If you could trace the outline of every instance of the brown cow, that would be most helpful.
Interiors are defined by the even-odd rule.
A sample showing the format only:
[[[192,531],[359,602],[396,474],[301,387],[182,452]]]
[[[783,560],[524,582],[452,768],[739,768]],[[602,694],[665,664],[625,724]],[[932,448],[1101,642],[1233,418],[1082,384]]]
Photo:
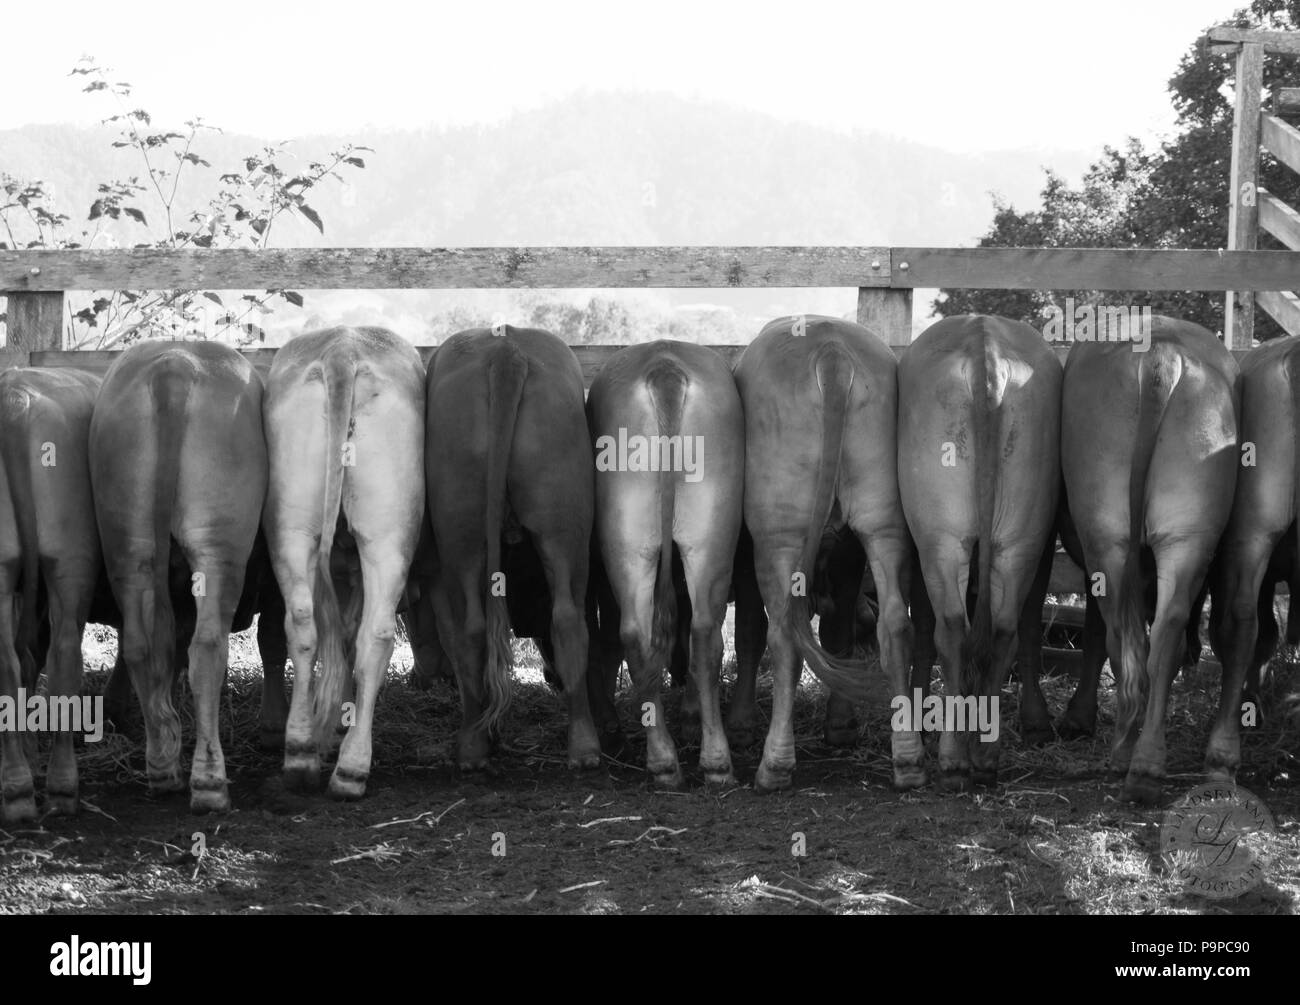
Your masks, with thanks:
[[[1107,630],[1107,647],[1118,690],[1118,708],[1111,762],[1112,770],[1126,774],[1124,798],[1145,802],[1158,800],[1165,768],[1165,715],[1169,689],[1183,652],[1186,622],[1232,508],[1238,469],[1239,369],[1220,341],[1199,325],[1155,316],[1144,352],[1137,341],[1076,342],[1067,359],[1063,383],[1061,456],[1070,513],[1090,576],[1102,574],[1098,605]],[[1146,630],[1142,565],[1146,557],[1153,561],[1158,588],[1149,641]]]
[[[867,696],[865,662],[830,656],[811,633],[811,593],[815,562],[825,527],[847,524],[862,542],[881,599],[877,632],[885,675],[896,696],[908,693],[912,635],[906,604],[910,580],[910,542],[897,485],[897,361],[883,341],[860,325],[828,317],[798,317],[771,321],[745,350],[734,372],[745,410],[746,444],[744,520],[753,538],[756,574],[769,621],[768,638],[773,677],[773,715],[754,786],[761,791],[789,787],[796,756],[792,716],[800,656],[832,691],[853,702]],[[895,784],[906,788],[924,783],[924,756],[919,733],[902,730],[891,735]]]
[[[734,781],[719,703],[719,675],[723,647],[721,635],[741,519],[744,481],[744,417],[731,370],[716,352],[692,344],[659,340],[625,348],[612,357],[591,385],[587,405],[592,439],[597,452],[596,520],[604,567],[621,615],[620,638],[637,695],[647,732],[647,768],[659,786],[679,788],[683,776],[660,702],[660,687],[678,635],[675,619],[682,618],[689,627],[689,658],[693,691],[698,697],[702,733],[700,759],[706,782],[724,784]],[[690,610],[678,611],[673,572],[674,547],[679,551]]]
[[[262,427],[262,381],[244,357],[228,346],[210,342],[142,342],[124,351],[109,368],[95,405],[89,433],[91,482],[107,574],[123,618],[122,655],[144,712],[149,785],[158,790],[181,789],[180,724],[171,701],[176,623],[168,584],[173,539],[189,564],[196,604],[195,627],[189,650],[189,679],[195,702],[196,744],[191,773],[191,806],[195,811],[227,810],[229,797],[218,727],[219,700],[227,669],[228,635],[240,596],[266,490],[267,466]]]
[[[1060,478],[1059,441],[1061,365],[1040,334],[1027,325],[995,317],[969,315],[941,320],[925,331],[903,352],[899,367],[899,479],[903,501],[935,619],[934,636],[948,695],[995,699],[1016,655],[1020,621],[1035,583],[1046,588],[1044,560],[1054,534]],[[945,729],[940,738],[940,764],[944,785],[995,784],[1000,742],[995,732],[972,741],[973,731]],[[1041,592],[1029,606],[1035,633],[1042,604]],[[974,619],[967,617],[970,579],[976,581]],[[1024,696],[1038,695],[1036,676]]]
[[[284,625],[295,676],[285,739],[284,773],[289,784],[309,789],[319,787],[320,756],[340,726],[348,726],[329,785],[331,796],[353,799],[364,795],[371,763],[373,711],[395,642],[395,612],[403,594],[423,520],[424,374],[418,352],[400,337],[380,328],[336,328],[297,336],[278,351],[268,379],[265,427],[271,474],[263,522],[286,612]],[[353,578],[360,580],[361,596],[344,599],[342,614],[339,595]],[[337,578],[330,569],[334,552],[343,552],[346,574]],[[343,709],[343,698],[350,685],[356,686],[352,716]],[[312,675],[319,653],[321,670],[318,681]]]
[[[1248,353],[1241,363],[1240,439],[1244,450],[1249,444],[1253,457],[1245,458],[1238,471],[1232,506],[1215,565],[1211,641],[1223,664],[1221,699],[1206,754],[1206,768],[1211,777],[1232,778],[1240,764],[1240,732],[1243,692],[1249,683],[1251,698],[1258,703],[1260,665],[1271,655],[1277,636],[1272,607],[1275,580],[1289,577],[1295,565],[1297,502],[1300,491],[1300,335],[1269,341]],[[1293,591],[1291,609],[1294,613],[1298,599]]]
[[[569,715],[568,760],[572,767],[594,767],[599,763],[600,748],[590,710],[586,682],[588,643],[585,609],[593,515],[594,467],[585,414],[581,369],[571,349],[553,333],[504,325],[458,333],[439,346],[428,368],[426,465],[430,513],[439,568],[433,595],[439,638],[456,671],[464,716],[458,740],[458,760],[464,771],[486,767],[491,745],[509,701],[512,656],[509,636],[512,616],[537,611],[540,623],[515,628],[538,637],[544,652],[553,651],[554,667],[565,691]],[[548,606],[526,597],[522,606],[510,598],[544,582]]]
[[[0,694],[16,702],[20,688],[34,695],[37,682],[38,595],[42,590],[48,598],[50,641],[46,666],[51,704],[62,698],[79,699],[82,679],[81,641],[102,563],[91,490],[87,452],[90,421],[101,378],[75,369],[19,368],[0,372]],[[36,818],[36,807],[32,773],[25,754],[22,734],[5,730],[0,738],[4,822],[16,823]],[[78,807],[78,774],[71,730],[56,732],[46,779],[49,807],[56,812],[75,813]],[[21,597],[21,616],[15,627],[16,598]]]

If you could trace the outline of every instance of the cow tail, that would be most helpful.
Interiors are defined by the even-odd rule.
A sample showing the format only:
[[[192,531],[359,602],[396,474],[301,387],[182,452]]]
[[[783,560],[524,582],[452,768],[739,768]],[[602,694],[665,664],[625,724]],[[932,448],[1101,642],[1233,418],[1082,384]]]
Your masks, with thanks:
[[[29,687],[35,686],[37,675],[35,656],[38,629],[37,604],[39,569],[39,546],[29,452],[33,439],[30,434],[33,407],[32,392],[13,378],[14,372],[5,375],[0,394],[4,407],[4,423],[0,427],[0,464],[4,465],[22,550],[22,605],[16,641],[17,654],[20,661],[22,682]]]
[[[528,372],[528,360],[507,335],[497,339],[497,349],[487,364],[489,434],[486,469],[486,539],[488,586],[485,602],[487,647],[486,676],[487,703],[478,725],[490,733],[497,733],[511,701],[513,654],[507,597],[492,582],[498,573],[503,574],[501,540],[507,502],[507,477],[514,430]]]
[[[171,527],[175,506],[181,459],[181,440],[185,425],[185,413],[196,375],[193,364],[184,356],[166,355],[159,358],[150,378],[149,389],[155,406],[156,436],[156,467],[154,477],[153,521],[154,529],[153,580],[151,601],[147,599],[145,608],[146,622],[153,621],[148,643],[155,680],[172,680],[175,655],[175,622],[169,583]]]
[[[1154,342],[1148,352],[1138,356],[1138,408],[1135,429],[1135,445],[1131,461],[1129,495],[1130,528],[1128,546],[1117,598],[1121,655],[1121,678],[1118,682],[1118,703],[1117,730],[1126,730],[1144,708],[1148,688],[1147,663],[1149,648],[1145,615],[1145,594],[1141,573],[1141,552],[1143,547],[1147,477],[1165,407],[1182,373],[1182,356],[1171,348]]]
[[[344,356],[330,355],[321,362],[325,399],[325,472],[321,532],[318,546],[316,572],[313,585],[313,603],[320,669],[317,685],[313,690],[313,732],[318,749],[327,749],[341,720],[341,704],[350,667],[343,642],[342,617],[330,570],[332,546],[341,506],[344,475],[343,453],[348,435],[356,374],[354,361]]]
[[[832,342],[823,347],[815,358],[814,369],[822,397],[822,438],[814,501],[797,572],[801,575],[800,589],[793,590],[786,614],[797,650],[818,678],[833,692],[855,703],[866,701],[866,663],[833,656],[826,651],[812,633],[811,623],[812,611],[810,595],[823,529],[829,520],[835,500],[850,394],[855,377],[852,358],[842,345]]]
[[[660,449],[659,495],[660,517],[660,553],[654,596],[654,609],[651,635],[650,658],[642,663],[643,672],[656,678],[669,663],[676,634],[677,606],[672,574],[673,537],[676,487],[678,475],[671,462],[671,438],[680,436],[686,393],[689,382],[686,374],[677,363],[669,359],[663,359],[650,369],[644,380],[655,409]],[[638,688],[648,686],[651,681],[637,681]]]
[[[987,678],[992,662],[992,623],[991,572],[993,557],[993,534],[999,454],[996,438],[995,415],[997,393],[994,384],[996,377],[994,362],[990,357],[991,344],[983,339],[979,351],[975,353],[972,381],[972,424],[975,476],[975,502],[977,518],[977,593],[975,614],[971,628],[963,640],[961,666],[963,694],[979,694]]]

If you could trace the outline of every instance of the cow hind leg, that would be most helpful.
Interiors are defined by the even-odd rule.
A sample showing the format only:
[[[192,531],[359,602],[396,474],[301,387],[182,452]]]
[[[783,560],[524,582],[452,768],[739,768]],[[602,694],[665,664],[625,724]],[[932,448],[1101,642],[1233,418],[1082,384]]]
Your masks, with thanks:
[[[264,606],[258,617],[257,642],[263,669],[263,683],[259,719],[259,745],[266,750],[283,749],[288,712],[284,689],[284,670],[288,656],[285,629],[285,605],[277,590],[274,602]]]
[[[934,638],[947,696],[961,695],[962,653],[968,630],[966,608],[967,579],[970,572],[970,549],[955,538],[946,538],[941,542],[921,547],[922,566],[935,618]],[[944,730],[940,734],[939,759],[942,786],[949,790],[966,790],[970,785],[969,735],[964,731]]]
[[[586,677],[588,670],[590,643],[585,613],[585,585],[575,582],[572,556],[581,555],[585,561],[587,553],[585,542],[568,540],[562,535],[539,534],[534,539],[552,600],[550,633],[554,659],[554,669],[563,685],[568,715],[567,755],[569,768],[585,770],[597,768],[600,764],[601,747],[592,714]]]
[[[314,735],[312,698],[314,687],[313,679],[318,645],[315,604],[311,587],[314,561],[312,544],[305,537],[287,541],[288,553],[277,557],[276,577],[281,586],[285,604],[284,629],[289,659],[293,667],[293,685],[284,736],[283,774],[287,786],[303,791],[317,791],[320,787],[320,754]]]
[[[726,731],[732,747],[750,748],[760,737],[760,718],[756,698],[756,683],[758,668],[765,648],[768,625],[757,583],[751,571],[747,575],[737,571],[734,578],[736,677],[728,705],[726,720]]]
[[[1055,535],[1052,534],[1038,567],[1020,618],[1016,667],[1020,686],[1019,703],[1019,716],[1022,740],[1027,746],[1038,746],[1051,742],[1054,738],[1051,719],[1039,682],[1042,670],[1042,613],[1055,553]]]
[[[1160,799],[1166,767],[1165,721],[1169,691],[1185,650],[1185,632],[1191,606],[1206,571],[1215,541],[1192,538],[1154,546],[1157,569],[1157,606],[1151,629],[1146,671],[1150,689],[1141,728],[1123,786],[1123,797],[1130,801],[1151,805]]]
[[[911,701],[918,688],[924,693],[928,692],[930,661],[928,653],[924,658],[922,672],[913,663],[917,651],[915,629],[907,608],[907,598],[913,591],[912,578],[915,572],[910,542],[900,533],[887,534],[882,532],[866,537],[866,550],[879,601],[877,635],[882,672],[893,698],[904,694]],[[894,786],[901,790],[920,787],[927,782],[923,741],[919,733],[909,728],[891,730],[891,753]],[[934,619],[925,595],[928,617],[929,637],[933,637]],[[924,584],[916,583],[920,594],[926,595]]]
[[[687,549],[684,563],[691,600],[690,644],[689,651],[691,678],[700,698],[700,764],[707,784],[725,785],[734,784],[730,751],[722,722],[720,700],[720,674],[723,655],[722,623],[726,612],[730,570],[727,561],[731,551],[719,561],[706,543],[701,547]]]
[[[795,645],[791,627],[790,591],[798,555],[797,547],[773,548],[766,556],[756,552],[759,582],[769,615],[767,641],[772,673],[772,715],[754,785],[758,792],[772,792],[787,789],[792,784],[796,758],[793,718],[796,689],[801,675],[802,661]]]
[[[1102,667],[1107,659],[1107,633],[1098,600],[1092,593],[1090,586],[1086,595],[1085,620],[1082,635],[1082,667],[1079,682],[1062,715],[1057,722],[1057,731],[1062,740],[1069,740],[1091,737],[1096,729],[1098,691]]]
[[[634,689],[635,707],[646,733],[646,766],[657,788],[678,789],[684,783],[675,745],[667,728],[661,694],[665,659],[661,660],[653,645],[655,562],[644,562],[618,564],[616,589],[619,596],[621,617],[620,636]]]
[[[0,790],[3,796],[3,821],[9,825],[35,820],[37,815],[33,777],[23,744],[23,733],[7,729],[0,732]],[[15,598],[12,592],[0,590],[0,694],[16,704],[19,690],[23,685],[21,664],[14,643],[16,637]]]
[[[1240,723],[1243,686],[1257,650],[1262,621],[1272,621],[1271,596],[1267,612],[1259,601],[1272,542],[1262,537],[1238,543],[1238,547],[1226,556],[1220,610],[1216,615],[1218,631],[1213,633],[1218,644],[1222,668],[1220,701],[1207,748],[1205,766],[1210,777],[1232,779],[1240,762]]]
[[[396,607],[402,595],[409,557],[398,547],[382,548],[369,546],[362,549],[361,558],[364,597],[359,625],[356,634],[354,679],[356,684],[354,718],[343,739],[329,785],[329,794],[335,798],[358,799],[364,796],[372,762],[373,740],[372,734],[375,705],[395,645],[396,629]]]
[[[203,575],[204,593],[199,601],[194,634],[189,647],[188,674],[195,712],[195,746],[190,778],[191,810],[197,813],[226,811],[231,807],[219,726],[220,698],[226,677],[228,662],[229,630],[238,601],[244,572],[243,563],[195,554],[189,556],[192,567]]]
[[[51,645],[47,661],[47,674],[50,697],[53,701],[64,700],[64,704],[80,702],[83,669],[81,643],[96,576],[92,570],[79,576],[60,573],[56,575],[50,594]],[[61,729],[54,737],[46,779],[47,796],[50,811],[72,815],[77,813],[79,778],[71,729]],[[83,721],[83,729],[102,728],[103,724]]]
[[[144,723],[146,754],[146,771],[150,788],[155,792],[177,792],[185,789],[180,765],[181,743],[181,727],[172,699],[175,653],[174,624],[171,632],[159,631],[155,620],[157,600],[151,589],[132,583],[117,591],[123,616],[122,655],[133,686],[140,701]]]

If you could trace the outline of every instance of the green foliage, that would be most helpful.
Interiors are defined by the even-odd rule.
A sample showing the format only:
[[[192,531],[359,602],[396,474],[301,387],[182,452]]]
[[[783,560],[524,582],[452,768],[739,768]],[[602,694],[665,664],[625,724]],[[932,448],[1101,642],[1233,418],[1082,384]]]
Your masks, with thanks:
[[[134,247],[167,249],[268,248],[277,220],[297,216],[324,233],[324,221],[307,199],[325,181],[345,181],[342,172],[366,167],[358,153],[371,149],[346,142],[303,170],[293,170],[287,142],[266,145],[217,177],[215,191],[186,214],[180,206],[196,204],[192,195],[183,201],[182,179],[191,187],[212,183],[202,174],[213,166],[198,152],[204,137],[219,131],[197,119],[185,122],[183,131],[155,130],[151,113],[133,104],[131,84],[112,79],[106,69],[84,57],[69,75],[86,78],[82,91],[111,98],[115,111],[102,121],[118,129],[111,146],[136,153],[142,174],[100,182],[86,216],[89,226],[74,234],[69,216],[53,210],[53,197],[45,184],[0,173],[0,248],[80,248],[115,247],[127,239]],[[270,312],[276,299],[302,307],[303,295],[292,290],[277,289],[244,294],[229,307],[215,291],[114,291],[95,296],[78,311],[69,303],[72,348],[103,348],[147,337],[192,337],[233,338],[244,344],[266,337],[257,319]],[[221,308],[215,319],[204,300]]]
[[[1183,57],[1168,86],[1177,116],[1177,133],[1152,153],[1133,138],[1122,151],[1107,147],[1075,189],[1049,170],[1041,195],[1041,208],[1023,213],[996,199],[994,221],[979,247],[1070,247],[1221,248],[1227,239],[1232,129],[1232,59],[1211,54],[1200,40]],[[1123,294],[1080,291],[943,290],[935,303],[934,310],[945,317],[968,312],[1000,314],[1042,326],[1049,307],[1072,295],[1080,304],[1104,297],[1109,304],[1138,303],[1151,306],[1154,311],[1188,319],[1214,330],[1222,330],[1224,302],[1221,294],[1158,290]],[[1236,26],[1284,30],[1300,30],[1300,0],[1257,0],[1231,19]],[[1300,178],[1268,155],[1260,163],[1260,184],[1290,205],[1300,204]],[[1300,70],[1293,59],[1271,55],[1265,59],[1264,87],[1300,85]],[[1282,334],[1281,329],[1261,311],[1256,316],[1256,338],[1265,339]],[[1260,248],[1281,247],[1261,231]]]

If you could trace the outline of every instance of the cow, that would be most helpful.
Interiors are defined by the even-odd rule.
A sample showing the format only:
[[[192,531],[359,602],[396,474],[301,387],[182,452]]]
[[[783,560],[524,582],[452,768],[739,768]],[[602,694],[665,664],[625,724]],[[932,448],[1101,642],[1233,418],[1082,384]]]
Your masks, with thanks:
[[[684,779],[659,698],[663,672],[677,647],[679,623],[688,627],[690,676],[698,706],[701,735],[700,764],[708,785],[734,782],[729,748],[722,724],[719,694],[722,634],[741,519],[744,482],[744,418],[732,371],[717,352],[688,343],[660,340],[628,347],[615,354],[592,383],[586,407],[596,456],[596,528],[605,570],[620,612],[619,637],[647,732],[647,769],[658,787],[679,788]],[[678,553],[690,610],[678,610],[673,553]]]
[[[176,629],[169,581],[174,541],[189,567],[195,604],[194,630],[188,649],[189,680],[195,703],[196,740],[190,780],[191,808],[197,812],[228,810],[230,801],[218,726],[219,700],[227,669],[228,635],[243,588],[267,484],[267,457],[262,431],[262,380],[241,354],[220,342],[141,342],[123,351],[108,369],[95,404],[89,430],[91,486],[106,572],[122,618],[121,653],[144,713],[148,783],[157,791],[181,790],[180,725],[171,700]]]
[[[1240,732],[1243,692],[1257,703],[1261,666],[1270,658],[1278,636],[1271,604],[1276,580],[1289,578],[1297,564],[1296,541],[1297,498],[1300,491],[1300,335],[1269,341],[1247,353],[1240,365],[1240,436],[1243,452],[1229,517],[1212,571],[1214,587],[1211,622],[1211,643],[1222,663],[1221,699],[1206,752],[1206,770],[1212,778],[1232,779],[1240,763]]]
[[[1077,341],[1067,359],[1063,383],[1061,457],[1070,513],[1089,575],[1102,574],[1098,606],[1107,630],[1107,650],[1117,683],[1117,719],[1111,754],[1111,770],[1126,776],[1122,792],[1126,800],[1148,803],[1159,798],[1166,762],[1164,724],[1169,689],[1184,649],[1183,639],[1191,608],[1229,518],[1238,471],[1239,367],[1213,334],[1192,323],[1156,316],[1152,318],[1147,340]],[[1152,565],[1158,585],[1149,640],[1144,615],[1143,562]]]
[[[879,597],[877,633],[885,676],[895,695],[907,693],[913,635],[906,602],[910,584],[910,541],[897,486],[897,360],[882,340],[863,326],[831,317],[801,316],[771,321],[745,350],[735,369],[746,425],[744,519],[753,539],[756,576],[769,623],[767,633],[773,677],[773,713],[754,785],[761,793],[789,787],[795,765],[793,707],[801,657],[829,689],[852,703],[866,699],[865,662],[829,655],[812,633],[810,583],[825,527],[849,526],[863,545]],[[924,784],[924,751],[917,731],[897,731],[891,736],[895,784],[904,788]]]
[[[45,665],[51,706],[79,701],[82,681],[81,639],[103,566],[91,492],[88,452],[89,425],[101,378],[78,369],[14,368],[0,373],[0,693],[14,702],[18,715],[25,712],[17,697],[20,688],[33,695],[37,684],[41,609],[48,607],[48,655]],[[6,730],[0,736],[0,787],[3,793],[3,820],[9,824],[32,821],[37,814],[32,772],[26,756],[22,733]],[[56,731],[45,782],[50,810],[74,815],[78,808],[78,773],[71,730]]]
[[[456,754],[462,771],[484,770],[510,698],[512,653],[509,635],[512,617],[530,612],[530,625],[516,624],[519,634],[535,634],[561,680],[568,707],[568,762],[574,769],[598,766],[601,751],[590,709],[586,680],[589,649],[585,610],[593,518],[594,466],[584,409],[582,371],[571,349],[557,336],[541,330],[502,325],[459,332],[439,346],[428,367],[426,390],[428,400],[425,460],[431,522],[438,569],[432,594],[438,634],[457,676],[463,713]]]
[[[967,315],[940,320],[915,339],[899,361],[899,487],[934,617],[934,637],[948,695],[995,699],[1015,657],[1020,622],[1028,604],[1037,635],[1043,593],[1050,560],[1060,478],[1059,443],[1061,364],[1040,334],[1028,325],[992,316]],[[950,788],[996,784],[999,738],[982,735],[975,743],[969,730],[945,729],[940,738],[941,783]],[[967,614],[971,579],[975,579],[974,616]],[[1036,678],[1021,703],[1037,692]]]
[[[363,798],[371,768],[374,706],[395,644],[396,609],[405,590],[424,515],[424,368],[414,347],[389,331],[372,327],[338,327],[302,334],[288,341],[277,353],[267,381],[265,425],[271,475],[263,518],[272,563],[286,609],[284,624],[294,679],[284,744],[284,777],[290,787],[313,791],[320,785],[320,758],[340,728],[346,728],[327,790],[335,799]],[[343,699],[355,689],[355,702],[348,715]],[[343,569],[331,565],[341,557]],[[319,677],[313,673],[319,655]]]

